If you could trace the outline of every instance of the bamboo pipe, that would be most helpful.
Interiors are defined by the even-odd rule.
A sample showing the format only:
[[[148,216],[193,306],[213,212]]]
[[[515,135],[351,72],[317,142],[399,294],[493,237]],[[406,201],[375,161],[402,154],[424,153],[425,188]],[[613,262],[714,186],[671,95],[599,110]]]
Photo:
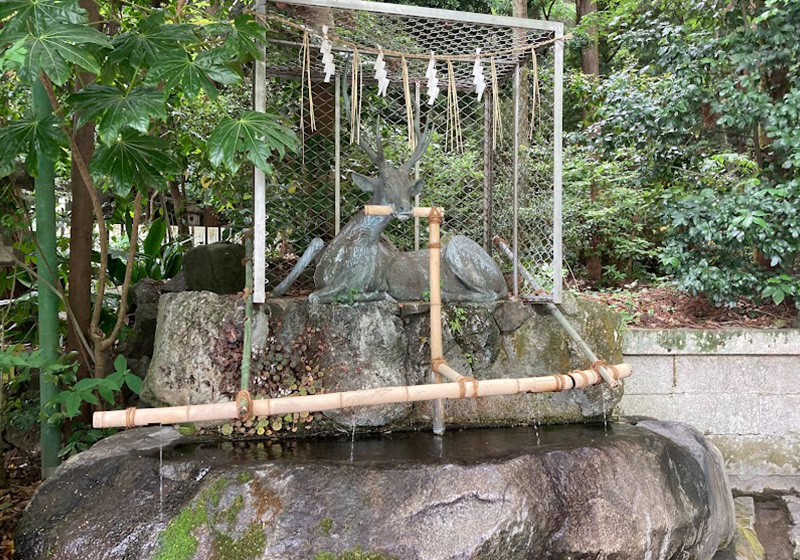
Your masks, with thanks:
[[[443,379],[439,372],[444,363],[442,337],[442,321],[440,271],[441,246],[440,241],[440,226],[442,219],[442,214],[437,207],[432,207],[428,214],[429,242],[429,290],[430,312],[430,335],[431,371],[432,380],[435,384],[442,383]],[[433,432],[438,435],[442,435],[445,429],[443,403],[440,398],[433,401]]]
[[[457,382],[463,379],[472,379],[462,375],[448,365],[444,361],[440,361],[432,367],[433,371],[453,382]]]
[[[392,215],[394,211],[391,206],[381,205],[365,205],[363,210],[365,215]],[[434,208],[438,211],[439,215],[443,216],[445,212],[444,208],[436,207],[414,207],[412,210],[411,217],[418,218],[428,218]]]
[[[401,386],[322,394],[253,400],[253,416],[282,415],[303,412],[315,412],[353,407],[412,402],[442,399],[452,399],[563,391],[600,383],[601,377],[593,370],[582,370],[563,375],[559,374],[548,376],[513,379],[475,380],[468,383],[440,383],[412,386]],[[94,412],[92,425],[96,428],[129,427],[156,424],[228,420],[237,418],[237,402],[232,402],[145,409],[135,409]],[[610,367],[616,380],[626,378],[632,374],[631,366],[625,363]]]
[[[556,305],[550,301],[545,303],[546,308],[562,326],[570,337],[578,346],[589,361],[596,364],[599,360],[597,356],[591,349]],[[495,245],[500,249],[508,259],[514,262],[514,256],[512,251],[504,239],[497,235],[493,240]],[[520,270],[528,283],[530,283],[536,291],[544,289],[540,285],[524,265],[518,262]],[[598,368],[601,375],[610,388],[615,389],[619,386],[619,382],[612,377],[609,372],[607,367],[601,366]]]

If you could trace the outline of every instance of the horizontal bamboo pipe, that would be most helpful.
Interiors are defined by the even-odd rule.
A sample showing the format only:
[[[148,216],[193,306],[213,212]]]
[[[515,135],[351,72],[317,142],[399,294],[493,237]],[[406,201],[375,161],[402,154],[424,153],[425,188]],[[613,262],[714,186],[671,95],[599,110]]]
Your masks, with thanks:
[[[364,215],[392,215],[394,211],[391,206],[379,205],[364,205]],[[417,218],[428,218],[431,212],[431,207],[414,207],[411,212],[411,216]],[[440,215],[444,216],[444,208],[439,207],[438,210]]]
[[[303,412],[314,412],[360,406],[402,403],[442,399],[457,399],[464,398],[562,391],[597,384],[602,378],[593,370],[582,370],[568,374],[514,379],[478,380],[466,382],[438,383],[414,386],[401,386],[312,395],[253,400],[253,416],[282,415]],[[229,420],[237,418],[237,402],[231,402],[158,408],[94,412],[93,422],[94,428],[126,427],[191,422]],[[631,366],[625,363],[610,367],[617,379],[627,378],[632,374]]]

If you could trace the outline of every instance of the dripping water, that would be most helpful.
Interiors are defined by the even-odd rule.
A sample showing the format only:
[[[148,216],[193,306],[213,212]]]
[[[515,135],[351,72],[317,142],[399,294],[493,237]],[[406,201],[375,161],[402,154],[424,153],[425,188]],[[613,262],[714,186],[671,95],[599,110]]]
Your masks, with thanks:
[[[163,424],[159,424],[159,524],[163,526],[163,434]]]
[[[535,405],[534,426],[536,441],[537,446],[541,445],[540,444],[539,423],[540,425],[540,398],[538,395],[534,395]]]
[[[604,431],[607,435],[608,426],[606,404],[606,387],[605,383],[601,383],[600,386],[603,417],[603,421]]]
[[[350,458],[350,462],[354,462],[354,445],[355,437],[356,419],[355,410],[352,411],[351,418],[351,437]]]

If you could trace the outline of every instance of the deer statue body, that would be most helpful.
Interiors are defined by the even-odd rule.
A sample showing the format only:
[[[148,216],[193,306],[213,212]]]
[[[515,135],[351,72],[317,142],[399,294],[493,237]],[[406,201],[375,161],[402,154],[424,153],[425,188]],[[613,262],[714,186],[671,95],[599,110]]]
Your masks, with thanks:
[[[362,138],[359,145],[378,169],[378,177],[372,178],[352,172],[352,180],[361,190],[372,193],[371,205],[390,206],[393,214],[386,216],[365,215],[363,210],[356,213],[325,248],[321,240],[314,240],[288,277],[272,292],[273,296],[283,295],[302,270],[316,257],[317,263],[314,279],[317,290],[309,296],[313,302],[328,303],[338,301],[371,301],[390,298],[401,301],[421,300],[429,285],[428,251],[399,252],[382,234],[392,219],[406,220],[411,217],[414,197],[422,191],[423,183],[421,179],[411,182],[410,173],[431,142],[432,133],[427,129],[424,138],[417,132],[418,143],[410,159],[398,168],[391,167],[385,160],[381,142],[380,121],[376,126],[377,149],[373,150]],[[496,300],[507,296],[507,287],[501,271],[495,262],[480,245],[464,236],[455,235],[442,245],[441,276],[443,301],[483,302]],[[345,88],[344,106],[349,109],[349,102]]]

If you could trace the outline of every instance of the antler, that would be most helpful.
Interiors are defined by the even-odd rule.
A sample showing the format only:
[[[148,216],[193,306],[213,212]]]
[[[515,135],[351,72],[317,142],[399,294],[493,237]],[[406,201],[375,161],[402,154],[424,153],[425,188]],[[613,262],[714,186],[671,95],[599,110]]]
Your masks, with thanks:
[[[417,139],[417,145],[410,157],[403,165],[403,167],[406,171],[410,172],[423,155],[431,143],[433,134],[433,130],[430,124],[430,120],[427,120],[425,127],[425,132],[424,137],[421,137],[419,125],[419,122],[415,122],[414,129],[415,138]]]
[[[385,163],[381,139],[380,119],[379,115],[376,120],[376,133],[377,151],[372,148],[360,134],[358,136],[358,143],[361,148],[366,154],[372,163],[381,168]],[[343,77],[343,88],[344,104],[347,118],[351,125],[354,126],[353,121],[349,94],[347,84],[348,83],[349,67],[346,67]]]

